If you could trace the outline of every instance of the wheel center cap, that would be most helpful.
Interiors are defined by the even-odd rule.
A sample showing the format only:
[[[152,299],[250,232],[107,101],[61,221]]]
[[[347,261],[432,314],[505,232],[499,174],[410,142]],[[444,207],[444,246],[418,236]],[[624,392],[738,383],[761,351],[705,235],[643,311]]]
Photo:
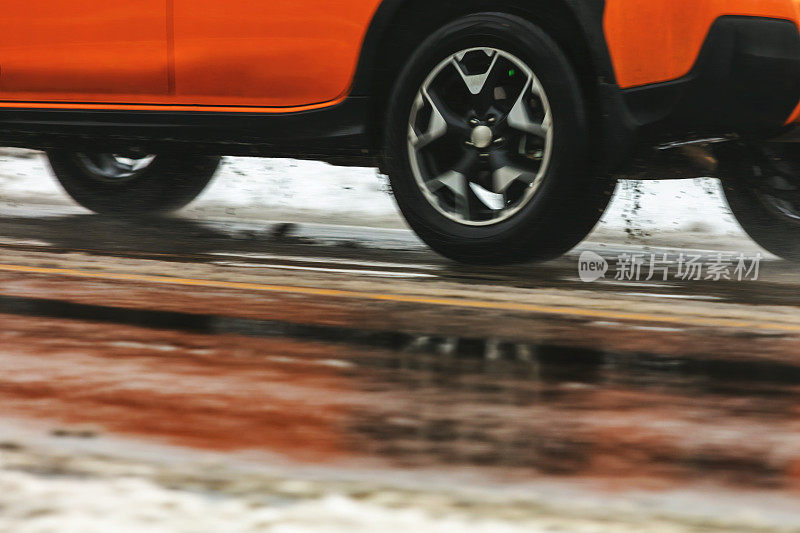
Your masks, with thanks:
[[[471,142],[478,148],[482,149],[488,147],[492,143],[493,139],[493,133],[491,129],[487,126],[483,125],[479,125],[474,128],[471,135]]]

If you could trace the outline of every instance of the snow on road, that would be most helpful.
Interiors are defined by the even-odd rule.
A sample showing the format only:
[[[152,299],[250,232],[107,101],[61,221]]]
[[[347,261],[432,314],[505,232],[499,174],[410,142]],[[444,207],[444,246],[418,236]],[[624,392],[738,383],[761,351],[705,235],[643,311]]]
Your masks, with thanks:
[[[699,486],[680,492],[600,491],[590,486],[569,486],[552,481],[514,486],[459,484],[427,474],[401,476],[392,480],[376,473],[357,476],[306,468],[286,478],[286,470],[252,463],[242,456],[225,456],[110,437],[66,438],[42,434],[43,426],[3,421],[0,430],[0,528],[3,533],[373,533],[537,533],[554,532],[587,533],[640,533],[797,531],[797,510],[793,497],[720,491],[711,493]]]
[[[396,227],[403,226],[385,179],[373,169],[336,167],[324,163],[284,159],[226,158],[218,175],[202,196],[184,211],[184,216],[195,218],[214,218],[235,216],[242,219],[275,220]],[[709,179],[655,182],[623,182],[599,229],[625,236],[644,237],[657,232],[689,232],[717,235],[742,235],[723,198],[718,181]],[[0,152],[0,201],[15,204],[71,205],[70,201],[52,178],[43,156],[34,152],[7,149]]]
[[[342,495],[333,495],[291,502],[254,502],[245,497],[163,488],[149,481],[130,477],[103,479],[48,478],[20,472],[0,471],[0,505],[5,510],[0,516],[0,531],[7,533],[150,533],[155,532],[184,533],[254,533],[258,532],[295,533],[358,533],[363,532],[402,533],[413,532],[460,533],[469,532],[517,533],[536,533],[550,530],[531,523],[516,524],[494,520],[474,521],[463,515],[435,516],[414,509],[392,509],[358,501]]]

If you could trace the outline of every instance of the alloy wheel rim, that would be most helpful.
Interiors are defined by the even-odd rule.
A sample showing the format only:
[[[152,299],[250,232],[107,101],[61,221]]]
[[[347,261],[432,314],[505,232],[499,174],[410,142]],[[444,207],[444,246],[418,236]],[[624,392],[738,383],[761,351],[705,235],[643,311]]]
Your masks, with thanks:
[[[155,155],[129,155],[110,153],[79,153],[75,155],[80,165],[93,177],[100,180],[116,183],[124,183],[142,174],[153,163]]]
[[[787,163],[780,152],[771,151],[762,155],[763,160],[751,165],[751,184],[758,199],[765,208],[776,217],[796,225],[800,225],[800,179],[797,175],[797,169]]]
[[[427,201],[441,214],[463,225],[476,226],[494,225],[508,219],[528,205],[540,187],[549,167],[553,148],[553,119],[549,100],[542,85],[530,67],[514,55],[496,48],[479,47],[466,49],[450,55],[432,70],[416,94],[408,123],[408,152],[412,172]]]

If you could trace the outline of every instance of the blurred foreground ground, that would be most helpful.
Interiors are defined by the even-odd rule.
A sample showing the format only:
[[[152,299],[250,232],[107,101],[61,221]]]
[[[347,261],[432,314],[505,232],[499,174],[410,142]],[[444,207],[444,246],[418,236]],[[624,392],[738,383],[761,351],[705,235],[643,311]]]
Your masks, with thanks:
[[[650,193],[624,188],[612,219],[573,255],[547,264],[496,268],[462,267],[436,257],[400,225],[374,173],[283,161],[231,160],[209,195],[173,219],[110,221],[73,207],[48,180],[38,155],[9,151],[0,172],[0,531],[6,532],[505,531],[800,531],[800,319],[797,268],[765,256],[758,281],[578,281],[577,256],[586,249],[611,257],[629,253],[696,253],[709,260],[721,252],[756,254],[760,251],[740,234],[707,184],[668,184],[700,192],[692,212],[670,223],[657,208],[646,217],[633,207]],[[301,191],[322,189],[333,204],[341,179],[355,190],[354,208],[325,204],[291,212]],[[263,192],[273,185],[287,195],[280,202]],[[242,189],[262,203],[236,203]],[[306,222],[356,222],[363,226],[319,225]],[[678,234],[657,227],[686,229]]]

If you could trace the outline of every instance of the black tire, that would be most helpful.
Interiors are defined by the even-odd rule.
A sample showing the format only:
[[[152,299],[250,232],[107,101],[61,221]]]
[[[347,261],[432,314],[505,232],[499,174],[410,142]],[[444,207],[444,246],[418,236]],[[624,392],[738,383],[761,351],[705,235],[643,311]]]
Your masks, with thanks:
[[[385,133],[386,167],[397,202],[412,229],[435,251],[456,261],[473,264],[498,264],[548,260],[564,254],[584,239],[596,225],[608,205],[615,186],[615,180],[605,177],[592,177],[589,165],[589,136],[584,98],[574,69],[556,42],[539,27],[519,17],[501,13],[483,13],[464,17],[440,29],[420,46],[407,63],[391,96]],[[433,206],[415,179],[410,160],[408,142],[409,118],[414,100],[424,81],[436,66],[452,54],[474,47],[489,47],[504,51],[524,61],[538,79],[547,94],[554,122],[553,149],[548,169],[535,194],[523,208],[507,219],[491,225],[469,226],[450,219]]]
[[[800,261],[800,145],[792,143],[772,143],[759,145],[733,145],[722,147],[718,153],[720,164],[719,174],[723,181],[723,187],[728,204],[736,219],[748,235],[760,246],[775,255],[790,261]]]
[[[51,168],[59,182],[72,199],[82,206],[98,214],[122,216],[138,216],[163,214],[178,210],[191,202],[204,190],[214,175],[220,163],[220,157],[179,155],[158,155],[145,167],[128,177],[107,179],[93,170],[85,161],[86,154],[60,150],[47,151]],[[92,158],[111,154],[91,154]]]

